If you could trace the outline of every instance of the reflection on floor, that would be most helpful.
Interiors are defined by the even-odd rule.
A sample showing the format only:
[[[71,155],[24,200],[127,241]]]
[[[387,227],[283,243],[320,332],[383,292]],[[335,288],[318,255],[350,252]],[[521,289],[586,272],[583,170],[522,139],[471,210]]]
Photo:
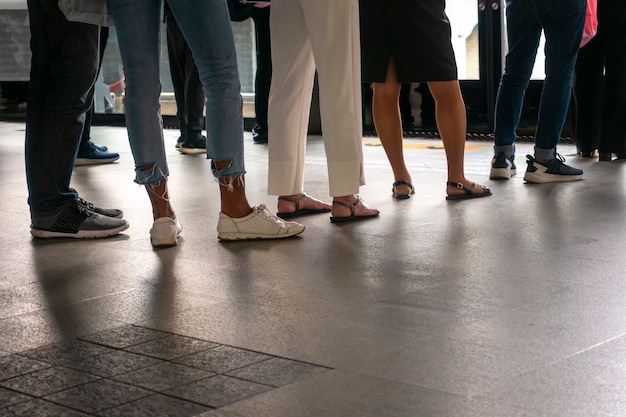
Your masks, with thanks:
[[[30,236],[23,152],[24,123],[0,122],[0,205],[4,220],[0,233],[0,416],[88,416],[346,417],[623,416],[626,409],[626,306],[624,213],[626,209],[626,169],[623,164],[576,158],[571,143],[558,147],[572,165],[586,170],[584,182],[535,185],[523,184],[524,154],[533,152],[531,143],[518,143],[518,177],[500,183],[487,179],[493,144],[479,140],[467,142],[466,169],[469,178],[491,187],[494,197],[462,202],[445,201],[446,164],[440,140],[407,138],[405,150],[417,192],[411,200],[401,201],[391,198],[392,175],[377,138],[364,139],[366,185],[360,191],[364,199],[381,210],[381,218],[353,224],[330,224],[327,214],[301,218],[307,229],[300,237],[277,241],[218,243],[215,230],[219,208],[218,190],[205,157],[179,154],[174,147],[176,131],[166,131],[172,202],[184,227],[179,247],[153,251],[147,234],[152,222],[146,191],[133,183],[133,162],[124,128],[94,127],[93,140],[122,155],[116,164],[76,167],[72,184],[85,198],[102,206],[123,208],[131,227],[118,237],[98,240],[35,240]],[[267,146],[255,144],[246,136],[247,189],[250,202],[275,208],[275,197],[267,196]],[[312,136],[307,145],[306,192],[329,200],[323,142]]]

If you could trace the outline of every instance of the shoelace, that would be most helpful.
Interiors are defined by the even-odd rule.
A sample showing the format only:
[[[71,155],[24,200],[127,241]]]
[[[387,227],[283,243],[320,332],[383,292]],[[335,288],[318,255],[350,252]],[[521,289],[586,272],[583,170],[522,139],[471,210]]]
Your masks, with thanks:
[[[76,207],[79,212],[86,215],[91,218],[97,214],[93,209],[94,205],[79,197],[77,197],[76,202]]]
[[[274,215],[268,210],[267,210],[265,205],[263,204],[262,204],[257,207],[256,206],[257,213],[271,220],[277,224],[284,224],[283,220]]]

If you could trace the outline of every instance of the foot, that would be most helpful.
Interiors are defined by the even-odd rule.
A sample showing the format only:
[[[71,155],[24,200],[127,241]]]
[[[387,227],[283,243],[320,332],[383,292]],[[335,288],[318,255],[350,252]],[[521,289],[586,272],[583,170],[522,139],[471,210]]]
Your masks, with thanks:
[[[506,156],[505,152],[498,152],[498,154],[493,157],[491,164],[490,176],[488,177],[491,179],[509,179],[517,174],[516,168],[514,160],[514,155]]]
[[[392,185],[392,194],[394,198],[399,199],[410,199],[411,195],[415,194],[415,187],[411,184],[411,180],[400,180],[395,181]]]
[[[370,206],[366,203],[357,195],[351,195],[347,196],[335,197],[332,206],[332,214],[331,221],[336,222],[357,220],[370,218],[378,216],[380,212],[379,210]]]
[[[319,213],[331,211],[331,205],[308,195],[305,193],[291,195],[279,197],[277,206],[278,210],[278,214],[280,217],[285,216],[292,215],[292,217],[298,213],[307,214]]]
[[[296,222],[285,221],[271,214],[263,204],[257,207],[254,207],[251,213],[243,217],[231,217],[222,212],[220,213],[217,227],[218,235],[218,239],[223,240],[275,239],[285,238],[297,235],[303,232],[305,228],[303,225]]]
[[[74,201],[59,214],[51,217],[39,219],[33,219],[31,227],[31,234],[36,237],[41,238],[80,238],[84,239],[95,238],[101,238],[116,235],[125,230],[129,227],[128,222],[124,220],[106,216],[95,212],[89,206],[78,201]]]
[[[185,141],[181,145],[179,148],[179,152],[186,154],[199,154],[206,153],[207,149],[206,148],[206,137],[202,135],[203,136],[192,138],[194,137],[186,137]]]
[[[527,183],[543,183],[566,182],[577,181],[583,179],[583,171],[569,166],[565,164],[565,158],[559,154],[556,154],[556,156],[553,160],[546,161],[536,160],[532,155],[527,155],[527,163],[528,167],[524,179]]]
[[[175,219],[167,217],[162,217],[155,220],[151,229],[150,232],[151,243],[153,247],[171,247],[177,245],[177,240],[182,231],[182,225]]]
[[[252,130],[252,135],[254,143],[259,144],[267,144],[268,142],[268,134],[267,129],[261,127],[257,125]]]
[[[75,166],[105,164],[114,162],[119,159],[120,155],[117,153],[102,151],[100,147],[96,147],[90,140],[83,149],[79,149],[75,162]]]
[[[484,194],[484,196],[491,195],[491,192],[488,187],[483,186],[465,178],[460,181],[448,181],[446,190],[447,194],[447,199],[458,199],[461,197],[465,197],[469,194],[467,190],[470,190],[471,194],[475,196],[474,198],[478,197]]]

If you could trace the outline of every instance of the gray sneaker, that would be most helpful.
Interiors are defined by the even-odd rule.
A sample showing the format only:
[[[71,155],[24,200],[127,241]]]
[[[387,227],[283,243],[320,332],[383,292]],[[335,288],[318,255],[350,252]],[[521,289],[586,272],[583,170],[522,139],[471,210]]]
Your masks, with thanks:
[[[284,238],[294,236],[303,232],[305,228],[302,224],[295,222],[285,221],[275,216],[267,210],[266,205],[261,205],[257,207],[253,207],[253,212],[244,217],[238,218],[233,218],[223,213],[220,213],[217,227],[218,235],[218,239],[223,240],[271,239]]]
[[[123,212],[118,209],[110,209],[102,208],[98,207],[91,203],[77,196],[76,200],[77,204],[95,212],[102,215],[109,217],[120,219],[123,217]]]
[[[528,167],[524,177],[524,181],[531,183],[543,183],[566,182],[577,181],[583,179],[583,171],[579,169],[571,167],[565,164],[565,159],[561,154],[556,154],[556,157],[547,163],[540,163],[533,157],[531,155],[527,155],[527,163]]]
[[[36,237],[41,238],[98,238],[112,236],[118,234],[130,226],[126,220],[106,216],[95,212],[86,205],[75,202],[67,207],[54,219],[42,219],[36,222],[31,225],[31,234]]]

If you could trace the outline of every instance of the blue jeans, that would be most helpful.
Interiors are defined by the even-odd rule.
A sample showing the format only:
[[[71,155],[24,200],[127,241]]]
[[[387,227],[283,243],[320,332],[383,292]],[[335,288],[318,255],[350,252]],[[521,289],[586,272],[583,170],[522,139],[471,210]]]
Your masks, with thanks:
[[[207,98],[207,158],[217,161],[230,161],[226,168],[218,171],[212,163],[214,177],[226,177],[244,174],[243,127],[242,102],[234,41],[227,8],[226,0],[169,0],[168,3],[192,51]],[[159,65],[163,6],[163,0],[107,0],[109,11],[114,17],[124,69],[126,88],[125,112],[130,143],[137,168],[146,165],[154,165],[153,169],[146,171],[136,169],[136,182],[140,184],[154,184],[169,175],[164,149],[159,100],[161,89]]]
[[[69,185],[85,120],[85,114],[92,104],[94,84],[98,68],[99,40],[99,26],[80,23],[68,22],[58,7],[58,0],[28,0],[32,53],[26,121],[25,160],[31,217],[35,227],[38,219],[58,214],[76,199],[77,193]]]
[[[508,155],[514,154],[515,134],[520,118],[524,95],[533,69],[542,30],[545,34],[545,68],[546,76],[543,87],[535,136],[535,157],[539,159],[553,159],[566,117],[571,96],[572,77],[580,43],[585,16],[586,0],[506,0],[507,36],[509,47],[496,101],[495,118],[495,153],[504,152]]]

